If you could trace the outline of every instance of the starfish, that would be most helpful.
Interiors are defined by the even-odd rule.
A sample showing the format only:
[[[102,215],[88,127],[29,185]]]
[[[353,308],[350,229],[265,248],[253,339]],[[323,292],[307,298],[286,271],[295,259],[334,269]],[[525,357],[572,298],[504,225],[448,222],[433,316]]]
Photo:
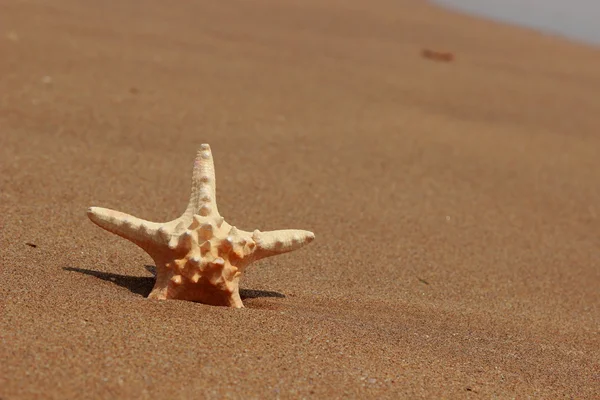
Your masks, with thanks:
[[[91,221],[105,230],[127,239],[146,251],[156,264],[156,283],[148,298],[161,300],[174,299],[193,301],[211,305],[242,308],[243,304],[239,294],[239,280],[245,268],[251,263],[266,257],[277,255],[298,249],[314,240],[314,233],[305,230],[244,231],[226,222],[217,210],[215,170],[211,150],[209,144],[202,144],[194,162],[191,197],[185,212],[177,219],[163,223],[151,222],[120,212],[104,208],[92,207],[88,209],[87,214]]]

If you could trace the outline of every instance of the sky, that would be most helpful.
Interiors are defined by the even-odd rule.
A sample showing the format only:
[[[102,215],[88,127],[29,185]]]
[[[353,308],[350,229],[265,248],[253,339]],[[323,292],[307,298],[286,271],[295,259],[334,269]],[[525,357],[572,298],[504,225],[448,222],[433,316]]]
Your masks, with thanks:
[[[434,0],[436,3],[456,9],[510,23],[527,26],[539,30],[561,35],[579,41],[600,45],[600,0]]]

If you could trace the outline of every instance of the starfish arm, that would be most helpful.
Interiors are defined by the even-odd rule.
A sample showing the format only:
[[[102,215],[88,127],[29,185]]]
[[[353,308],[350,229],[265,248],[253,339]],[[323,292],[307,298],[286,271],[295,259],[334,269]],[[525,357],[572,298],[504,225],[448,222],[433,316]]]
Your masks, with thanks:
[[[257,230],[251,235],[257,246],[255,251],[253,259],[256,260],[296,250],[313,241],[315,237],[313,232],[301,230],[281,230],[262,232]]]
[[[164,232],[163,224],[148,221],[120,212],[104,208],[96,207],[90,207],[87,212],[89,219],[98,226],[106,230],[130,241],[137,245],[146,251],[158,242],[157,239],[164,235],[168,241],[168,235]]]
[[[211,150],[209,144],[202,144],[195,159],[192,177],[192,190],[188,206],[184,214],[185,218],[190,220],[196,214],[203,216],[219,216],[216,201],[216,184],[214,163]]]

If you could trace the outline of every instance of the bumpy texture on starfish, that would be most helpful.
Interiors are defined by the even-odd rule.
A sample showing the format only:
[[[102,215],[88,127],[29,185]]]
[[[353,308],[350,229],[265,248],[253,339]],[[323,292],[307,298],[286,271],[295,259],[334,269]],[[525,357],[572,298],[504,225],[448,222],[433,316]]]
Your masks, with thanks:
[[[252,233],[241,230],[227,223],[217,210],[215,171],[210,146],[204,143],[198,152],[193,168],[192,191],[189,204],[182,216],[172,221],[163,223],[150,222],[116,211],[95,207],[88,208],[87,215],[95,224],[136,244],[148,253],[156,263],[156,284],[148,297],[154,299],[177,299],[201,302],[205,304],[243,308],[239,292],[239,279],[245,267],[254,261],[298,249],[315,238],[312,232],[300,230],[282,230],[263,232],[256,230]]]

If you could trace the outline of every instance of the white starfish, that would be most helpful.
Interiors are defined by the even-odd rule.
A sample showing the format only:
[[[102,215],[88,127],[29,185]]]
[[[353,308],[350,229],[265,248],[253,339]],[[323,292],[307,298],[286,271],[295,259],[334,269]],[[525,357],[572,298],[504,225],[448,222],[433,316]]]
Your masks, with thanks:
[[[149,222],[118,211],[95,207],[88,208],[87,215],[95,224],[136,244],[148,253],[156,263],[156,284],[148,297],[152,299],[175,299],[195,301],[207,304],[242,308],[243,304],[239,294],[239,279],[245,267],[254,261],[298,249],[315,238],[312,232],[300,230],[282,230],[263,232],[256,230],[252,233],[240,230],[226,222],[217,210],[215,172],[210,145],[203,144],[197,154],[193,170],[191,198],[185,212],[177,219],[163,223]]]

